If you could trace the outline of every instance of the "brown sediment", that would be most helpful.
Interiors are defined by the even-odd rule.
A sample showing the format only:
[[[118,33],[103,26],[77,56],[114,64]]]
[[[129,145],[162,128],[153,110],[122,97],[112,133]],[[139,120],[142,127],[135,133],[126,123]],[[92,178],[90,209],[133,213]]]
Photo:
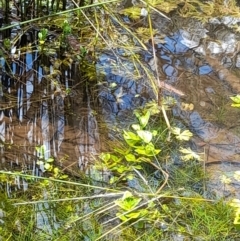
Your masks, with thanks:
[[[225,68],[227,67],[222,66],[222,65],[218,59],[210,57],[209,55],[206,55],[205,58],[207,61],[211,66],[217,73],[220,79],[228,83],[231,87],[233,92],[235,93],[239,93],[240,91],[240,78],[235,75],[234,74],[230,72],[231,71]]]

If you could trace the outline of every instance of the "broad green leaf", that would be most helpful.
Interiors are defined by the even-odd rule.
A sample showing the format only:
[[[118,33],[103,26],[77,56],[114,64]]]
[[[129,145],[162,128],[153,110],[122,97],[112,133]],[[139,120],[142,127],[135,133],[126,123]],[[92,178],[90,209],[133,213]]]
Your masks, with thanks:
[[[112,170],[116,170],[117,172],[121,174],[125,172],[129,171],[130,168],[127,166],[120,165],[116,165],[113,169],[112,167]]]
[[[195,159],[199,161],[201,160],[200,156],[189,148],[181,148],[179,151],[185,155],[180,157],[182,158],[181,159],[185,161],[189,161],[190,160]]]
[[[142,115],[138,117],[140,124],[143,128],[147,125],[150,117],[150,111],[147,111],[146,114]]]
[[[136,161],[136,157],[132,154],[127,154],[125,157],[127,161],[132,162]]]
[[[231,104],[232,107],[240,107],[240,104]]]
[[[226,176],[227,175],[223,175],[220,177],[220,181],[224,184],[230,184],[231,183],[231,179]]]
[[[134,150],[139,154],[149,156],[154,156],[158,154],[161,150],[159,149],[155,149],[154,145],[151,142],[145,146],[140,146]]]
[[[136,131],[141,130],[141,128],[139,124],[132,124],[132,128]]]
[[[124,191],[124,194],[122,198],[120,199],[123,200],[129,197],[133,197],[133,195],[130,191],[126,191],[125,193]]]
[[[138,142],[139,141],[133,140],[130,139],[130,140],[125,139],[125,140],[130,147],[135,147]]]
[[[232,200],[231,200],[230,204],[229,202],[230,206],[240,209],[240,200],[238,199],[234,199]]]
[[[134,175],[133,174],[129,174],[126,176],[127,180],[133,180],[134,179]]]
[[[49,162],[47,163],[52,162],[55,161],[53,160],[55,159],[51,157],[47,159],[46,162]]]
[[[230,97],[231,100],[237,104],[240,104],[240,95],[235,95],[237,96]]]
[[[52,169],[52,165],[48,163],[45,163],[44,166],[45,169],[49,171]]]
[[[59,168],[55,167],[53,170],[54,174],[57,174],[55,175],[59,174]]]
[[[140,212],[132,212],[125,215],[130,219],[135,219],[139,217],[140,216]]]
[[[41,40],[43,37],[42,33],[40,31],[38,34],[39,39]]]
[[[115,203],[117,205],[121,208],[126,211],[129,211],[136,207],[140,202],[143,199],[139,198],[133,197],[129,197],[127,198],[123,199],[125,200],[116,200]]]
[[[63,175],[62,175],[58,178],[63,179],[67,179],[68,177],[69,176],[65,174]]]
[[[235,171],[234,174],[234,178],[238,181],[240,181],[240,171]]]
[[[137,131],[138,136],[146,143],[149,143],[152,139],[152,133],[148,131],[142,130],[138,130],[140,131]]]
[[[239,224],[240,226],[240,210],[238,210],[235,214],[234,225],[238,225],[237,226],[238,231],[240,229]]]
[[[42,161],[37,161],[37,165],[43,165],[45,163]]]
[[[181,133],[181,129],[177,127],[173,128],[172,127],[172,132],[176,137],[176,139],[181,140],[188,141],[193,135],[189,130],[185,130],[182,132]]]
[[[124,131],[124,132],[123,136],[125,140],[131,140],[140,141],[141,140],[139,136],[132,132],[128,131]]]
[[[155,136],[159,133],[158,132],[157,130],[153,130],[152,133],[153,136]]]
[[[110,160],[111,155],[108,153],[102,153],[99,155],[100,159],[101,159],[106,162]]]

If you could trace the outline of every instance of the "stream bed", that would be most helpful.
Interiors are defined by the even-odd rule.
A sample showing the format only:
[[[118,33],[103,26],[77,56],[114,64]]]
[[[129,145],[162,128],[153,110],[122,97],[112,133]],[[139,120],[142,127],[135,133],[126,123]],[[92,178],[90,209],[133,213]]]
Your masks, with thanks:
[[[58,57],[55,51],[46,58],[37,51],[24,54],[12,54],[12,58],[5,61],[2,57],[1,78],[1,92],[0,137],[2,142],[11,145],[11,150],[4,145],[1,146],[1,169],[10,170],[14,169],[29,170],[38,175],[44,171],[43,167],[36,165],[39,154],[36,150],[36,146],[45,146],[44,156],[46,160],[52,156],[64,170],[80,175],[77,170],[90,172],[89,166],[94,162],[94,157],[107,148],[103,144],[108,139],[114,136],[111,132],[131,123],[132,110],[155,98],[150,86],[142,79],[135,80],[130,77],[136,66],[124,59],[124,51],[117,49],[118,58],[111,51],[101,54],[96,65],[96,73],[104,73],[104,81],[97,83],[91,83],[83,79],[78,62],[64,66],[64,62],[70,60],[68,55],[62,56],[63,60],[58,63]],[[236,24],[240,20],[231,18],[213,19],[207,25],[193,19],[186,19],[173,16],[170,21],[159,15],[153,15],[153,26],[166,38],[155,45],[156,63],[152,53],[151,47],[143,56],[146,66],[154,72],[158,72],[162,81],[185,94],[181,97],[177,94],[164,89],[164,95],[173,96],[177,101],[177,105],[173,110],[175,118],[179,119],[197,136],[192,140],[197,152],[204,153],[204,164],[212,175],[224,175],[225,165],[229,163],[227,176],[232,176],[231,171],[238,170],[240,147],[240,110],[231,107],[230,96],[237,94],[240,89],[238,47],[240,35],[232,32],[228,27],[232,24]],[[23,38],[28,42],[33,41],[39,30],[30,30],[20,40],[20,45],[24,46]],[[222,189],[220,184],[213,189]],[[215,166],[215,173],[211,169],[211,165]],[[188,109],[189,104],[194,107]],[[207,41],[201,41],[207,37]],[[74,42],[74,38],[69,40]]]

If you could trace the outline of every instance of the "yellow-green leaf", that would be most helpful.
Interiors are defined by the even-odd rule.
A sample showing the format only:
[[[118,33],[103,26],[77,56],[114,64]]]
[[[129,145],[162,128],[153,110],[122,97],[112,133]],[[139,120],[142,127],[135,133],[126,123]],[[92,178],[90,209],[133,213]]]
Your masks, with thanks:
[[[149,143],[152,139],[153,136],[151,132],[150,131],[140,130],[138,131],[137,132],[138,136],[146,143]]]
[[[235,171],[234,174],[234,178],[238,181],[240,181],[240,171]]]
[[[172,132],[176,137],[176,139],[186,141],[188,141],[193,135],[189,130],[185,130],[182,132],[181,133],[181,129],[177,127],[173,128],[172,127]]]
[[[240,95],[235,95],[237,96],[230,97],[231,100],[237,104],[240,104]]]
[[[185,155],[181,156],[181,159],[185,161],[189,161],[190,160],[195,159],[200,161],[201,159],[201,157],[196,153],[189,148],[181,148],[179,151]]]
[[[231,179],[226,176],[227,175],[223,175],[220,177],[220,181],[224,184],[230,184],[231,183]]]

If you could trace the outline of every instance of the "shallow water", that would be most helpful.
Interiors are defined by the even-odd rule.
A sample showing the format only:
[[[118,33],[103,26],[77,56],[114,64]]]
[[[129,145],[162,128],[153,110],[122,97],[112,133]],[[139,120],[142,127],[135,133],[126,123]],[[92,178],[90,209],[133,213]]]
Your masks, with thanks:
[[[122,125],[128,126],[131,122],[126,121],[126,117],[137,105],[138,107],[155,97],[144,81],[131,79],[135,68],[134,64],[121,57],[125,53],[118,50],[119,58],[111,53],[105,53],[100,56],[96,68],[98,74],[105,73],[104,80],[98,83],[91,83],[81,79],[81,75],[78,71],[79,66],[77,62],[67,68],[57,67],[53,63],[58,60],[56,52],[47,57],[37,51],[13,56],[6,61],[2,58],[1,91],[1,115],[0,136],[2,141],[11,145],[11,150],[7,149],[5,144],[1,148],[1,167],[10,170],[14,167],[18,169],[29,170],[38,174],[45,170],[35,165],[38,157],[35,147],[41,145],[46,146],[45,158],[54,157],[56,162],[65,170],[77,172],[77,168],[86,171],[89,165],[94,162],[94,156],[107,147],[103,144],[111,135],[111,130]],[[160,74],[160,79],[180,90],[186,95],[180,99],[176,94],[175,96],[179,102],[174,111],[176,118],[180,118],[199,138],[196,144],[200,151],[204,147],[207,152],[206,163],[226,161],[239,162],[239,110],[231,108],[229,96],[234,94],[231,83],[221,77],[214,63],[222,61],[223,52],[217,55],[212,45],[201,45],[201,40],[212,26],[205,26],[197,21],[176,19],[171,22],[159,16],[154,19],[154,23],[160,32],[166,35],[164,43],[157,43],[156,54],[158,60],[157,67]],[[232,55],[233,43],[232,41],[227,48],[225,44],[225,57],[229,55],[230,61],[236,57]],[[220,36],[218,41],[226,41],[226,29],[222,30],[224,34],[218,28],[215,34],[209,35]],[[147,64],[155,71],[150,51],[144,58]],[[231,66],[228,70],[233,75],[238,73],[238,68],[231,61]],[[195,111],[182,108],[182,103],[193,104]],[[53,74],[57,69],[61,74]],[[166,90],[165,95],[173,95]],[[70,93],[66,93],[69,88]]]

